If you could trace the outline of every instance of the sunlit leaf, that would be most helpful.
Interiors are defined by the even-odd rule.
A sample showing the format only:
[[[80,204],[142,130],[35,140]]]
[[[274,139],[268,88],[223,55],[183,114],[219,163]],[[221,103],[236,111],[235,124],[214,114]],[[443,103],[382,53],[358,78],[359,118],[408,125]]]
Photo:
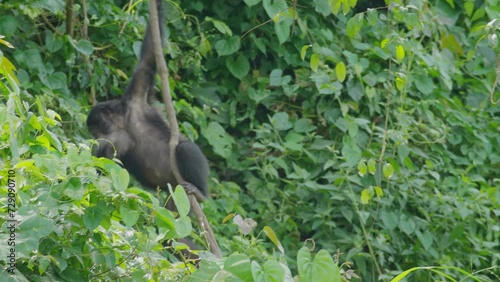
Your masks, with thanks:
[[[404,59],[405,55],[405,51],[403,46],[401,45],[397,45],[396,48],[396,57],[397,61],[401,63]]]
[[[315,72],[317,72],[319,64],[319,55],[317,54],[313,54],[311,57],[310,61],[310,65],[311,69]]]
[[[392,165],[390,163],[386,163],[385,165],[384,163],[383,170],[383,174],[385,178],[390,178],[392,177],[394,173],[394,169]]]
[[[177,209],[177,211],[181,217],[183,216],[187,216],[189,212],[190,208],[190,203],[187,195],[183,187],[179,185],[178,185],[173,193],[171,193],[173,200]],[[171,187],[169,184],[169,189],[171,192]]]
[[[342,282],[341,278],[340,271],[338,267],[333,260],[332,256],[325,250],[320,250],[316,255],[313,261],[310,251],[306,247],[302,247],[299,251],[297,255],[297,265],[299,273],[299,277],[301,282]]]
[[[304,60],[305,58],[306,52],[309,47],[311,47],[311,45],[304,45],[301,50],[301,59]]]
[[[384,196],[384,194],[383,189],[379,186],[374,186],[375,193],[378,198],[380,198]]]
[[[358,174],[362,177],[366,175],[367,171],[367,166],[365,161],[363,160],[361,160],[358,164],[357,168],[358,170]]]
[[[468,17],[471,17],[472,13],[473,15],[474,7],[474,1],[466,1],[464,4],[464,9]]]
[[[265,226],[263,229],[263,231],[267,236],[274,244],[280,251],[280,252],[284,253],[284,250],[282,245],[275,233],[269,226]]]
[[[396,80],[396,87],[399,91],[403,91],[405,86],[405,80],[399,77],[397,77]]]
[[[367,189],[363,189],[363,191],[362,191],[360,199],[361,203],[365,205],[368,204],[372,197],[371,196]]]
[[[337,77],[340,82],[343,82],[345,80],[346,76],[346,67],[344,63],[342,62],[341,62],[337,64],[335,69]]]
[[[367,163],[368,167],[368,170],[371,175],[374,175],[376,171],[376,166],[377,162],[373,159],[369,159]]]

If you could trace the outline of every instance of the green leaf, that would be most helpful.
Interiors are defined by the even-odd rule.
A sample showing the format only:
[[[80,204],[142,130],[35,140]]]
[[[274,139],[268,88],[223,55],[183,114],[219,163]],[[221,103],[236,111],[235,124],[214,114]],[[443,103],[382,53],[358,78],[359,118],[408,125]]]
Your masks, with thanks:
[[[266,12],[269,17],[269,18],[273,18],[277,16],[280,13],[285,11],[288,7],[285,0],[263,0],[263,5]]]
[[[474,9],[474,1],[466,1],[464,4],[464,9],[468,17],[470,18],[473,13]]]
[[[280,44],[282,44],[287,41],[290,36],[292,21],[291,19],[285,19],[280,21],[279,21],[274,24],[275,32],[278,38]]]
[[[256,261],[252,261],[252,275],[255,281],[259,281],[280,282],[285,281],[285,272],[282,266],[278,261],[274,260],[267,260],[264,264],[262,268]]]
[[[350,12],[351,8],[350,4],[350,0],[342,0],[343,4],[343,8],[342,11],[344,15],[345,15]]]
[[[380,217],[384,226],[389,230],[394,230],[398,225],[398,220],[399,222],[398,215],[395,213],[396,212],[383,210],[380,214]]]
[[[368,86],[365,87],[365,92],[366,96],[368,99],[372,99],[374,96],[375,98],[376,92],[375,88]]]
[[[357,14],[349,19],[346,24],[346,33],[350,38],[354,38],[357,35],[361,28],[363,24],[364,19],[362,14]]]
[[[231,36],[233,35],[231,30],[224,22],[217,20],[214,19],[210,17],[205,17],[206,21],[211,22],[217,30],[221,33],[225,35]]]
[[[337,64],[335,69],[337,77],[340,82],[343,82],[345,80],[346,76],[346,67],[344,63],[342,62],[341,62]]]
[[[319,54],[313,54],[311,57],[310,61],[310,65],[311,69],[315,72],[317,72],[319,64]]]
[[[51,262],[49,258],[50,256],[46,256],[39,258],[39,263],[38,272],[41,274],[45,273],[45,272],[47,268],[50,264]]]
[[[356,145],[355,141],[349,136],[345,136],[344,139],[342,149],[342,155],[346,161],[349,166],[353,166],[357,164],[361,158],[361,152],[360,148]]]
[[[327,251],[322,249],[317,254],[313,262],[310,252],[305,246],[299,250],[297,257],[297,265],[299,272],[299,278],[301,282],[341,282],[341,278],[340,271],[338,267],[333,260],[331,256]]]
[[[315,130],[316,127],[312,125],[312,121],[310,119],[306,118],[302,118],[298,120],[297,120],[294,125],[294,130],[298,133],[303,133]]]
[[[415,83],[414,83],[416,87],[422,94],[427,95],[431,94],[434,89],[434,85],[432,77],[428,75],[424,75],[418,74],[419,75],[415,75]]]
[[[93,53],[94,49],[94,48],[91,42],[87,40],[81,39],[75,44],[74,40],[71,37],[67,36],[69,37],[69,41],[71,44],[77,51],[86,56],[90,56]]]
[[[120,213],[122,217],[122,219],[125,225],[129,227],[135,225],[138,219],[139,219],[140,213],[136,210],[132,210],[128,208],[125,206],[120,206]]]
[[[222,39],[216,42],[214,48],[215,46],[216,51],[218,54],[218,56],[227,56],[232,54],[236,52],[240,49],[240,38],[237,36],[233,36],[228,38]]]
[[[18,85],[19,83],[19,81],[16,76],[15,71],[17,70],[13,63],[5,57],[3,56],[2,55],[0,51],[0,74],[2,74],[7,77],[12,78]]]
[[[384,177],[388,179],[392,177],[394,173],[394,169],[392,165],[390,163],[386,163],[385,165],[384,163],[383,169],[383,173]]]
[[[399,91],[403,91],[405,86],[405,80],[403,78],[399,77],[397,77],[396,80],[396,87]]]
[[[255,90],[254,88],[250,88],[246,91],[248,92],[248,97],[257,103],[259,103],[263,100],[271,95],[271,91],[268,89],[261,89]]]
[[[312,46],[310,45],[304,45],[301,49],[300,55],[302,60],[303,61],[304,61],[306,53],[308,48]]]
[[[259,38],[257,37],[252,33],[250,37],[251,37],[253,42],[261,52],[265,55],[266,55],[267,50],[266,45],[267,47],[266,42],[263,38]]]
[[[165,235],[167,235],[167,238],[172,238],[177,237],[177,232],[175,228],[175,223],[174,225],[175,219],[172,213],[168,210],[162,207],[157,207],[155,215],[156,223],[158,227],[160,232],[167,230],[169,232]]]
[[[251,264],[251,268],[252,276],[255,280],[256,281],[267,281],[267,277],[265,276],[263,268],[260,266],[258,262],[254,261],[252,261]]]
[[[239,79],[241,79],[247,75],[249,73],[250,69],[250,65],[248,61],[244,56],[240,54],[241,55],[238,55],[234,61],[233,56],[229,57],[226,58],[226,67],[228,68],[232,75]]]
[[[367,164],[368,166],[368,170],[371,175],[374,175],[376,171],[376,161],[373,159],[369,159]]]
[[[60,152],[62,151],[62,145],[57,135],[52,132],[45,127],[43,127],[44,136],[49,140],[52,146]]]
[[[356,4],[356,0],[330,0],[327,2],[329,2],[331,9],[332,13],[335,15],[337,15],[340,9],[341,8],[342,8],[342,12],[345,16]]]
[[[54,53],[60,50],[63,46],[63,42],[61,38],[62,37],[57,36],[53,33],[46,33],[45,40],[45,45],[47,49],[48,50]]]
[[[48,85],[46,86],[51,87],[49,88],[53,90],[58,89],[63,89],[67,87],[67,79],[66,74],[65,74],[61,72],[54,72],[56,73],[52,73],[47,79]]]
[[[207,128],[202,128],[202,132],[204,136],[208,141],[211,146],[212,146],[215,153],[225,158],[227,158],[231,155],[232,149],[234,142],[234,138],[227,134],[225,130],[219,123],[215,122],[210,122]]]
[[[197,50],[204,56],[206,56],[210,51],[211,53],[211,43],[206,37],[202,36],[200,38],[200,42],[199,42]]]
[[[464,224],[460,224],[456,226],[455,226],[450,233],[449,236],[446,241],[446,244],[452,244],[455,240],[459,238],[463,238],[464,234],[463,233],[465,228]]]
[[[435,270],[437,269],[441,269],[441,267],[414,267],[404,271],[391,280],[391,282],[399,282],[409,274],[412,272],[419,270],[430,270],[443,276],[447,277],[447,280],[454,281],[456,280],[452,277],[450,276],[445,274],[445,273]],[[464,275],[468,276],[468,273],[464,273]],[[462,269],[458,269],[456,270],[460,270]],[[476,280],[479,281],[481,280]]]
[[[275,245],[280,251],[282,253],[284,253],[284,250],[282,245],[278,238],[274,232],[271,227],[267,226],[266,225],[263,229],[263,231],[267,236]]]
[[[190,203],[187,195],[185,191],[181,185],[178,185],[175,189],[174,193],[171,193],[173,199],[180,217],[187,216],[189,213],[190,207]],[[169,184],[169,190],[171,190],[171,186]]]
[[[101,200],[100,202],[99,200],[98,205],[89,207],[85,209],[83,217],[83,221],[85,226],[88,230],[92,232],[93,231],[99,226],[105,215]]]
[[[415,233],[416,233],[417,237],[422,244],[425,250],[428,250],[432,244],[433,242],[433,237],[431,233],[427,230],[422,234],[418,229]]]
[[[39,239],[49,235],[49,234],[53,232],[56,234],[61,234],[61,229],[57,228],[54,222],[41,215],[35,214],[36,215],[31,215],[23,218],[19,225],[19,229],[16,230],[16,234],[23,234],[31,239],[38,241]]]
[[[65,12],[65,1],[63,0],[46,0],[44,1],[38,1],[34,2],[33,7],[40,8],[50,11],[51,13],[56,15]]]
[[[370,8],[368,9],[367,10],[367,19],[369,24],[373,27],[375,26],[378,20],[378,11],[375,9]]]
[[[183,216],[179,216],[179,217],[175,219],[175,229],[176,233],[174,237],[179,238],[183,238],[189,236],[193,230],[192,225],[191,219],[189,216],[185,215]]]
[[[400,218],[398,227],[407,235],[409,236],[415,232],[416,226],[415,222],[407,216],[406,215],[402,215]]]
[[[337,15],[341,7],[342,1],[343,0],[329,0],[329,2],[331,9],[332,14]]]
[[[368,204],[372,197],[367,189],[363,189],[362,193],[361,194],[360,200],[363,205],[364,205]]]
[[[277,131],[284,131],[289,129],[292,128],[293,125],[292,124],[289,120],[289,118],[288,114],[283,112],[279,112],[279,113],[274,114],[272,118],[271,119],[271,123]]]
[[[130,176],[127,170],[119,167],[114,167],[113,171],[110,174],[111,177],[113,181],[113,185],[116,190],[121,191],[125,191],[129,184],[130,180]]]
[[[401,63],[404,59],[405,55],[405,51],[403,46],[401,45],[397,45],[396,48],[396,58],[399,63]]]
[[[347,5],[351,8],[354,8],[356,5],[358,0],[347,0],[345,1],[349,4]]]
[[[484,7],[480,7],[482,8],[477,9],[474,13],[471,19],[471,22],[473,22],[484,17],[486,13]]]
[[[391,41],[387,38],[383,40],[382,40],[380,44],[380,46],[382,49],[386,47],[386,45]]]
[[[364,177],[366,175],[367,171],[367,166],[365,160],[361,160],[358,164],[357,168],[358,170],[358,174],[362,177]]]
[[[282,84],[282,75],[283,71],[280,69],[275,69],[271,71],[270,76],[270,86],[281,86]]]
[[[248,257],[242,254],[231,254],[225,261],[223,266],[224,270],[234,275],[243,281],[247,280],[249,276],[252,277],[251,261]],[[227,281],[238,281],[234,279],[232,280],[231,279],[227,280],[223,279],[223,280]],[[213,280],[214,282],[217,280]]]
[[[1,18],[0,19],[0,31],[2,36],[7,36],[5,37],[9,38],[13,35],[16,34],[17,28],[21,20],[19,17],[17,17],[7,14],[3,14]],[[11,44],[7,42],[6,46],[10,48]]]

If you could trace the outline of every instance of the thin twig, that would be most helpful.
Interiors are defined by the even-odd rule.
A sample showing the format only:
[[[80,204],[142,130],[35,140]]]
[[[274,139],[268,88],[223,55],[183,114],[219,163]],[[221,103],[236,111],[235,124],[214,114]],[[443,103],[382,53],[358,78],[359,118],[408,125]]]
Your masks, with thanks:
[[[83,22],[82,33],[84,38],[89,39],[88,34],[88,29],[89,21],[87,11],[87,7],[86,0],[82,0],[82,12]]]
[[[492,104],[496,104],[500,102],[500,99],[499,99],[495,101],[494,98],[495,88],[496,90],[500,74],[500,53],[497,58],[497,62],[496,73],[495,79],[490,93],[490,100]]]

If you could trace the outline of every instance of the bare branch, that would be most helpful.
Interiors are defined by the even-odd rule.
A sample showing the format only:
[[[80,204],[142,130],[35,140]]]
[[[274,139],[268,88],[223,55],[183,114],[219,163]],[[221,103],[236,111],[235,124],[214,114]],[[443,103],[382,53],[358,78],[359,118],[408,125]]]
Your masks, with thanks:
[[[163,100],[166,108],[168,121],[170,125],[170,135],[169,146],[171,154],[170,155],[170,163],[173,172],[178,183],[185,183],[185,181],[182,177],[177,166],[176,155],[175,153],[179,138],[179,131],[172,100],[169,82],[169,76],[167,67],[163,55],[160,36],[160,26],[158,18],[157,5],[157,1],[164,1],[162,0],[150,0],[149,2],[150,22],[153,46],[158,72],[161,78],[161,91]],[[191,205],[192,210],[207,240],[211,252],[218,257],[222,257],[219,247],[216,241],[212,230],[205,215],[201,209],[195,195],[191,193],[188,195]]]

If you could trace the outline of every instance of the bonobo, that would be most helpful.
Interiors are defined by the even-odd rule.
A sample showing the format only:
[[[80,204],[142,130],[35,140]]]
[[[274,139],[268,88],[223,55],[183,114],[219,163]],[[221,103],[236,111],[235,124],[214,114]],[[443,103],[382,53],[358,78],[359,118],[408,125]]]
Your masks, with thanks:
[[[124,96],[120,99],[99,103],[92,108],[87,119],[87,125],[92,135],[98,142],[98,146],[93,152],[95,156],[100,157],[113,158],[115,150],[117,158],[122,162],[124,166],[139,182],[148,187],[166,189],[168,182],[174,187],[178,184],[171,169],[169,157],[171,153],[169,148],[170,130],[167,124],[162,117],[148,102],[148,94],[154,91],[154,83],[156,72],[156,65],[153,51],[151,31],[149,24],[147,29],[141,51],[141,57],[132,77],[125,90]],[[181,136],[175,150],[177,165],[182,176],[187,183],[181,183],[186,188],[188,193],[193,193],[200,200],[204,199],[208,193],[207,185],[209,169],[207,160],[198,146]],[[158,0],[158,7],[160,23],[164,22],[163,11],[161,7],[163,0]]]

